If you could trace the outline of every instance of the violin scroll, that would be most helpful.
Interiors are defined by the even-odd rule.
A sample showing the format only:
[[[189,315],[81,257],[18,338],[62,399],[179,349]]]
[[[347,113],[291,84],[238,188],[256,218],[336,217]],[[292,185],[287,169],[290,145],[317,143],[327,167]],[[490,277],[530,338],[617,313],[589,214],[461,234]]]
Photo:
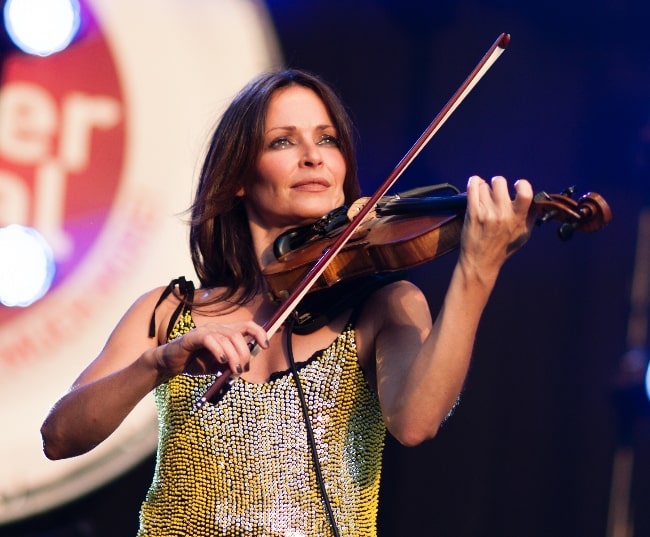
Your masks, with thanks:
[[[588,192],[576,200],[574,197],[575,193],[575,187],[570,187],[560,194],[548,194],[542,191],[536,194],[533,201],[533,209],[537,214],[537,226],[552,220],[558,220],[561,224],[558,230],[558,235],[561,240],[568,241],[576,230],[588,233],[598,231],[604,227],[611,221],[612,213],[608,204],[602,196],[593,192]]]

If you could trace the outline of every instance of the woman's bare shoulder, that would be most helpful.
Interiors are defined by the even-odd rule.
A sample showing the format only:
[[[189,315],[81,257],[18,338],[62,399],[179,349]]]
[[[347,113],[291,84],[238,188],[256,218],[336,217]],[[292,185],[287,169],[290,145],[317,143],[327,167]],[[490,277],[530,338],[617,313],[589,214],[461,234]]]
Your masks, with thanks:
[[[161,285],[145,292],[135,299],[119,320],[109,335],[103,348],[76,381],[75,385],[86,383],[117,370],[128,365],[138,358],[142,353],[163,343],[169,322],[181,299],[178,295],[172,292],[167,293],[168,286]]]
[[[369,297],[364,306],[364,315],[382,319],[396,311],[398,312],[413,304],[413,302],[418,303],[426,302],[425,296],[418,286],[408,280],[397,280],[386,285],[373,292]]]
[[[421,323],[430,324],[430,317],[427,300],[418,286],[407,280],[398,280],[382,287],[372,293],[365,302],[359,316],[356,326],[357,337],[362,361],[370,359],[374,354],[374,345],[380,333],[401,325],[408,325],[415,319],[419,319]]]

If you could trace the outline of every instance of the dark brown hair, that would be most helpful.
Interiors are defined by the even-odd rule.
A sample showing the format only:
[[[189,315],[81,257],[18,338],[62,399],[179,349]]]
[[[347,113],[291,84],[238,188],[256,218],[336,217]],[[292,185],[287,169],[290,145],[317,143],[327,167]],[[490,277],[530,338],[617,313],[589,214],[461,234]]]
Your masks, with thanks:
[[[224,287],[224,291],[214,301],[227,299],[241,305],[264,289],[263,277],[255,253],[243,203],[237,195],[247,178],[252,176],[258,157],[262,150],[267,109],[272,96],[278,89],[298,85],[311,89],[319,96],[328,111],[335,128],[347,170],[343,186],[346,205],[359,198],[360,190],[357,178],[352,122],[340,99],[332,88],[315,75],[300,70],[288,69],[264,74],[251,81],[235,98],[224,113],[210,141],[200,175],[194,202],[191,208],[190,249],[195,270],[203,288]]]

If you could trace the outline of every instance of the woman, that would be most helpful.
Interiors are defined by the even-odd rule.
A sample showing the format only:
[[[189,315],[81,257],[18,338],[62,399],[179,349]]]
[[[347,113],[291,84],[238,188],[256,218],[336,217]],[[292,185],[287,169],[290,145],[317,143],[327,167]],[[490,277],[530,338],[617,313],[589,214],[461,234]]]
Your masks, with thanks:
[[[517,181],[512,201],[505,178],[495,177],[490,183],[472,176],[467,185],[467,210],[458,260],[442,307],[433,323],[423,292],[405,280],[386,282],[334,311],[312,329],[293,334],[287,325],[270,339],[262,326],[277,306],[268,299],[262,269],[274,260],[275,239],[287,230],[308,224],[359,197],[349,117],[332,90],[315,76],[294,70],[264,74],[241,91],[223,116],[211,140],[192,209],[190,244],[192,257],[201,285],[198,291],[182,279],[143,295],[124,315],[101,352],[54,407],[42,427],[45,454],[54,460],[87,452],[108,437],[143,397],[154,389],[161,425],[155,477],[141,511],[140,536],[177,535],[375,535],[382,448],[386,429],[405,446],[413,446],[433,437],[457,399],[466,375],[478,322],[503,262],[529,236],[532,189],[526,180]],[[220,371],[232,371],[236,380],[218,399],[197,409],[196,403]],[[252,361],[248,343],[253,338],[263,350]]]

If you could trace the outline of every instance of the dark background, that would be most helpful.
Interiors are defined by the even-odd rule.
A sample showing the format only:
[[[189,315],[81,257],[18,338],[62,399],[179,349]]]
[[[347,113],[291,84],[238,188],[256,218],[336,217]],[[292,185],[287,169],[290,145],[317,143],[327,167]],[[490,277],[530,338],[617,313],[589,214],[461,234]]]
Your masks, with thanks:
[[[448,181],[462,189],[469,175],[528,177],[536,189],[557,193],[574,184],[579,192],[597,191],[607,199],[615,216],[610,226],[595,234],[578,234],[569,242],[558,241],[553,223],[536,230],[529,244],[507,263],[485,313],[477,341],[474,360],[460,406],[433,441],[409,450],[388,439],[379,523],[381,536],[432,535],[445,537],[606,536],[613,460],[623,441],[635,454],[631,505],[636,521],[635,537],[650,536],[647,404],[634,400],[635,383],[622,391],[615,386],[627,349],[627,328],[639,213],[650,205],[650,42],[650,3],[640,0],[514,2],[506,0],[460,2],[275,0],[268,3],[288,65],[316,71],[335,85],[348,105],[359,131],[359,171],[367,195],[383,181],[501,32],[512,34],[509,48],[400,180],[399,189]],[[134,535],[139,504],[151,479],[151,458],[125,476],[69,506],[1,529],[2,536],[99,536]],[[413,279],[424,288],[434,310],[440,305],[454,259],[453,254],[413,271]]]

